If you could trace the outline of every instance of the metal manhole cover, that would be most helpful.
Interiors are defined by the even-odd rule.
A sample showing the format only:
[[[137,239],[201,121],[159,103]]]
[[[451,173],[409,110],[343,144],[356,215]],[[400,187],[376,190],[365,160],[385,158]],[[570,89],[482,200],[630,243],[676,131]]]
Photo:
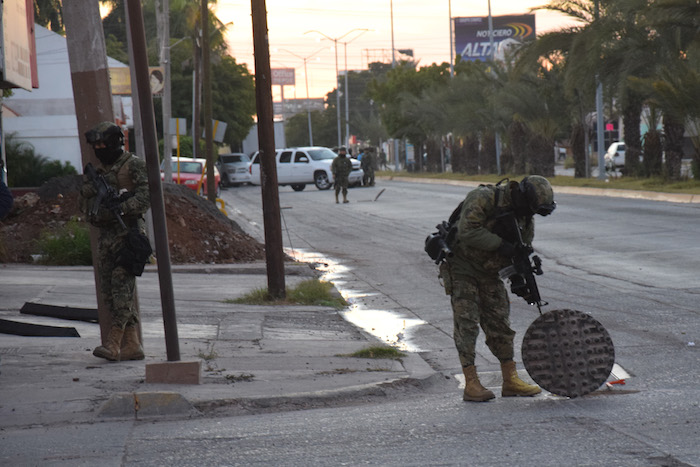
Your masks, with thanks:
[[[611,372],[615,358],[613,343],[608,333],[600,323],[589,315],[575,310],[562,309],[547,312],[538,317],[529,327],[524,336],[522,346],[522,355],[523,363],[528,373],[539,386],[554,394],[567,397],[579,397],[594,391],[604,384]]]

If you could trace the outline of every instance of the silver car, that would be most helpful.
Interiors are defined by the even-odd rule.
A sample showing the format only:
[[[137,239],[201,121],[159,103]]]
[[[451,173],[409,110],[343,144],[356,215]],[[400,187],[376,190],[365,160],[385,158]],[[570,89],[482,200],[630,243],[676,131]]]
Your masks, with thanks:
[[[244,153],[231,153],[229,154],[220,154],[216,164],[221,175],[221,184],[226,187],[233,186],[239,186],[250,182],[250,174],[248,168],[251,159]]]

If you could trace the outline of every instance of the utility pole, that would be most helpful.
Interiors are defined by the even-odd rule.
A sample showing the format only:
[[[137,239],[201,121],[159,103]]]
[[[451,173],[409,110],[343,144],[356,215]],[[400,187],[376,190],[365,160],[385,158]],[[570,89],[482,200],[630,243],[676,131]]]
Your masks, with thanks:
[[[603,131],[604,119],[603,95],[602,82],[601,82],[598,74],[596,72],[596,94],[595,99],[596,105],[597,127],[597,142],[598,164],[598,179],[602,180],[606,180],[604,153],[604,135]],[[599,5],[599,1],[596,0],[594,7],[595,20],[598,21],[600,14]]]
[[[66,31],[66,38],[80,146],[83,167],[90,161],[95,165],[99,163],[92,149],[83,135],[98,123],[104,121],[114,121],[109,72],[106,56],[106,50],[98,3],[75,0],[64,0],[63,5],[64,24]],[[98,318],[103,345],[111,327],[111,314],[100,292],[100,282],[97,266],[94,270],[98,311]],[[96,227],[90,227],[93,265],[100,264],[97,255],[97,239],[98,233]]]
[[[164,162],[164,182],[168,183],[172,183],[172,165],[171,161],[172,155],[172,130],[170,127],[170,120],[172,116],[171,93],[171,78],[169,16],[169,0],[159,0],[156,9],[158,16],[158,21],[161,44],[160,64],[164,69],[164,85],[162,93],[162,108],[163,122],[164,152],[163,156]]]
[[[349,146],[350,127],[349,122],[349,90],[348,75],[349,73],[347,61],[347,45],[351,42],[358,38],[370,29],[366,29],[362,28],[357,30],[361,30],[362,32],[349,41],[342,42],[344,46],[344,58],[345,62],[344,66],[345,70],[345,78],[344,76],[345,86],[344,90],[345,92],[345,124],[346,128],[345,137],[345,145]]]
[[[158,154],[158,146],[152,97],[149,80],[148,61],[146,51],[146,39],[140,0],[126,0],[134,53],[134,59],[132,65],[135,69],[136,79],[136,85],[143,129],[144,147],[155,236],[156,256],[158,260],[158,268],[167,357],[169,361],[179,361],[180,357],[177,325],[176,321],[170,257],[163,195],[160,174],[160,164]]]
[[[393,0],[390,0],[390,8],[391,30],[391,38],[392,60],[392,67],[393,69],[396,65],[395,54],[394,33],[393,11]]]
[[[192,120],[192,136],[193,152],[192,157],[201,157],[199,147],[199,143],[201,132],[200,113],[201,95],[201,28],[199,31],[200,37],[196,37],[193,43],[193,90],[192,95],[193,100],[192,104],[193,108]]]
[[[286,292],[284,270],[284,261],[277,174],[276,170],[273,111],[271,85],[271,75],[268,36],[267,15],[265,0],[251,0],[251,4],[254,50],[256,101],[258,121],[258,137],[260,145],[261,175],[261,183],[268,283],[268,293],[271,298],[285,298]]]
[[[306,94],[306,103],[308,124],[309,142],[309,146],[313,146],[313,136],[311,119],[309,93],[308,82],[307,61],[314,56],[325,49],[321,48],[316,51],[310,55],[305,57],[300,56],[292,51],[285,49],[280,49],[283,51],[303,60]]]
[[[213,203],[217,202],[216,201],[213,144],[212,125],[212,99],[210,73],[211,69],[210,64],[209,12],[208,5],[208,0],[201,0],[202,41],[202,77],[203,103],[205,136],[205,155],[207,170],[207,199]]]
[[[448,0],[448,13],[450,24],[449,23],[450,43],[450,76],[454,78],[454,62],[453,39],[453,23],[451,9],[451,0]],[[443,170],[444,172],[444,166]],[[444,161],[443,164],[444,165]]]

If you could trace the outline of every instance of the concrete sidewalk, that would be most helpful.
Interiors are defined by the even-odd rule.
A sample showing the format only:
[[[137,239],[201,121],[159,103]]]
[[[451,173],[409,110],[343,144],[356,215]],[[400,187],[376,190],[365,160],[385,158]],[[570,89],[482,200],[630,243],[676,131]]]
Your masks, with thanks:
[[[265,263],[250,264],[177,266],[172,268],[180,354],[182,362],[201,362],[201,385],[145,383],[145,364],[167,362],[158,276],[153,266],[137,281],[146,361],[109,362],[93,356],[92,351],[100,342],[99,324],[20,314],[19,310],[27,302],[96,309],[93,269],[89,267],[56,267],[10,264],[0,265],[0,319],[75,328],[81,337],[26,337],[0,333],[0,427],[87,421],[114,418],[147,418],[153,416],[197,416],[215,413],[233,414],[329,405],[349,399],[384,393],[388,388],[403,384],[427,383],[438,375],[416,354],[408,353],[400,361],[385,359],[362,359],[343,356],[381,342],[348,324],[335,309],[313,306],[254,306],[230,304],[224,301],[267,286]],[[317,274],[308,265],[296,264],[287,267],[286,278],[288,287]]]

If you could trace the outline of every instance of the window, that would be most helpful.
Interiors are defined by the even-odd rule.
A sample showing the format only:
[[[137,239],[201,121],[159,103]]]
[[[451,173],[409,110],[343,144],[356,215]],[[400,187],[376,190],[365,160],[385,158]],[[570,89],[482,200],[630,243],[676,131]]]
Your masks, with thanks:
[[[328,148],[321,148],[319,149],[315,149],[309,150],[310,157],[314,160],[325,160],[329,159],[331,160],[335,158],[336,154]]]
[[[308,157],[305,153],[301,152],[297,152],[295,155],[294,161],[297,162],[307,163],[309,162],[309,158]]]
[[[292,152],[290,151],[285,151],[281,153],[279,160],[280,163],[290,163],[291,161]]]

